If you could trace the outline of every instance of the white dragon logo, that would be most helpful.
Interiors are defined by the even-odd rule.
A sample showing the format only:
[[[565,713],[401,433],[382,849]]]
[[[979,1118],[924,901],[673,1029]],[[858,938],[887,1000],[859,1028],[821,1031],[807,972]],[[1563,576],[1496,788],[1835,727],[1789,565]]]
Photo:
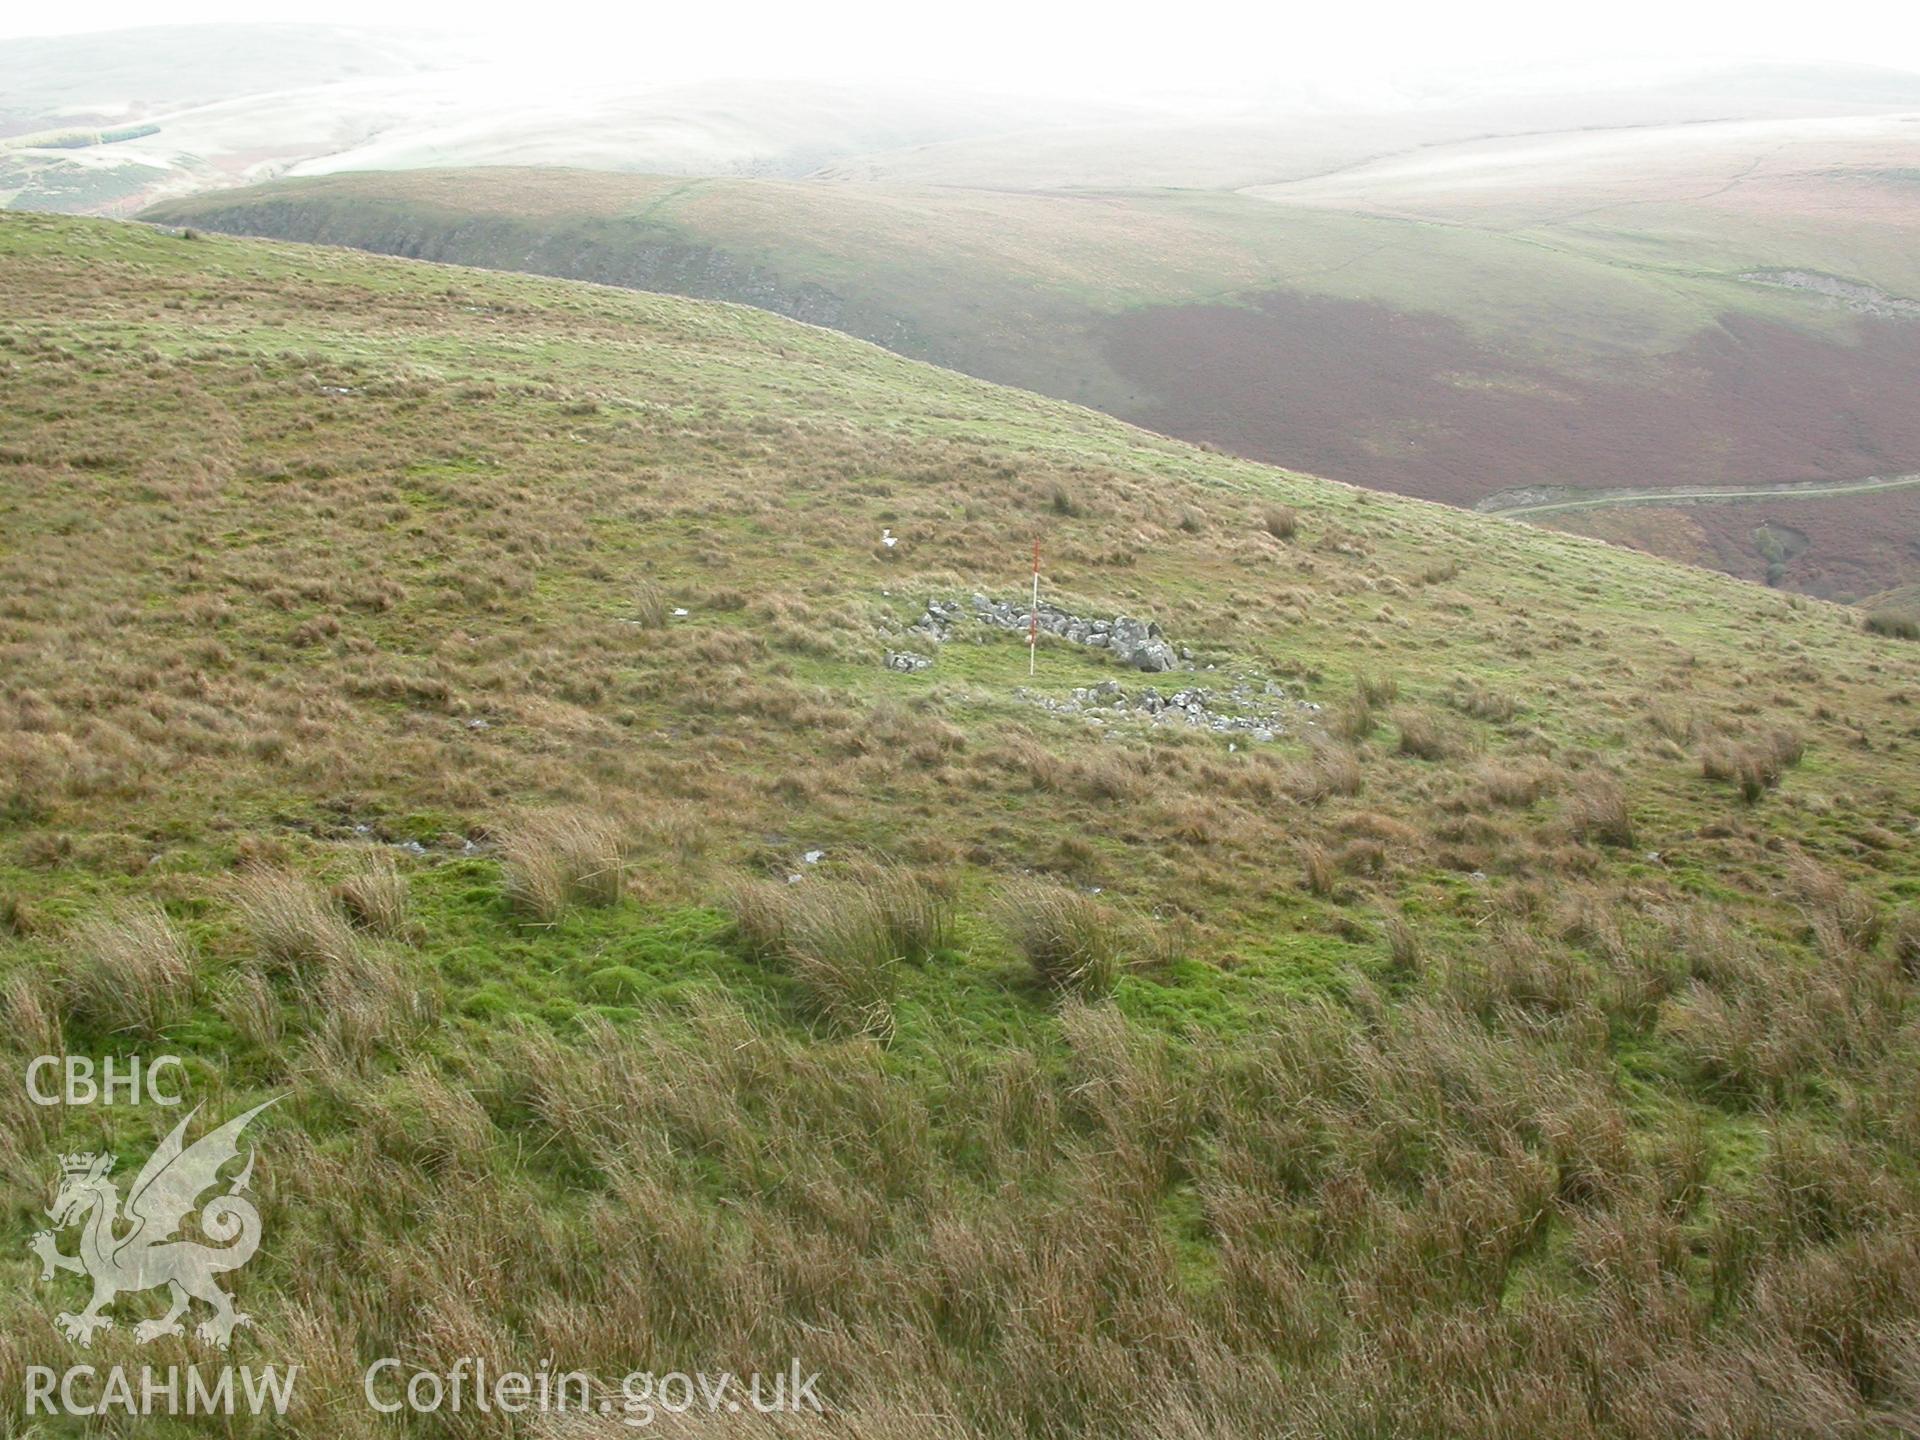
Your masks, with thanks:
[[[62,1155],[62,1180],[48,1215],[54,1227],[37,1233],[27,1247],[41,1258],[43,1283],[61,1269],[90,1277],[94,1287],[90,1303],[80,1314],[61,1312],[55,1322],[70,1340],[89,1346],[95,1331],[115,1323],[103,1310],[120,1294],[167,1286],[172,1301],[166,1316],[138,1323],[134,1334],[140,1343],[184,1334],[180,1319],[194,1297],[212,1306],[215,1314],[196,1328],[198,1338],[226,1349],[234,1328],[251,1323],[215,1281],[220,1274],[241,1268],[258,1249],[262,1223],[253,1203],[242,1195],[252,1175],[254,1152],[226,1191],[199,1209],[199,1230],[216,1245],[172,1239],[205,1190],[217,1183],[219,1169],[239,1155],[237,1140],[244,1127],[281,1096],[238,1116],[183,1150],[183,1136],[198,1106],[159,1145],[133,1181],[126,1199],[124,1218],[132,1227],[121,1232],[120,1192],[108,1177],[115,1160],[106,1152]],[[58,1252],[55,1231],[76,1223],[83,1224],[77,1256]]]

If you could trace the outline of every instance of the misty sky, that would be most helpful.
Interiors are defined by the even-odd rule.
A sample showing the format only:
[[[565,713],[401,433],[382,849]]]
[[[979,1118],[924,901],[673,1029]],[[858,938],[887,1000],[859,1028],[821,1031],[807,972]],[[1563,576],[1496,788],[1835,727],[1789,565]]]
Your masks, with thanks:
[[[1483,0],[1457,5],[1418,3],[1231,5],[1212,0],[1147,7],[1003,0],[946,7],[865,0],[800,3],[588,5],[571,0],[493,5],[461,0],[164,0],[97,0],[85,7],[11,5],[0,11],[0,35],[55,34],[153,24],[273,20],[420,28],[464,34],[499,58],[530,63],[559,59],[655,81],[761,74],[830,79],[937,81],[972,87],[1122,95],[1137,87],[1200,93],[1277,80],[1356,98],[1412,92],[1454,80],[1524,82],[1543,65],[1651,68],[1700,59],[1847,60],[1920,71],[1920,5],[1828,0],[1815,10],[1781,0],[1699,4],[1681,0],[1613,0],[1597,5],[1548,5],[1535,0]]]

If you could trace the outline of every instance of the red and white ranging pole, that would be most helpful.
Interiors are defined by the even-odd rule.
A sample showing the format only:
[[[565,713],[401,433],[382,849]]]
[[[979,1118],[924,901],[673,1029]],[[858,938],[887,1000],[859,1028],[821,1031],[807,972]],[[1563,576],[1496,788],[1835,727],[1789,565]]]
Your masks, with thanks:
[[[1040,542],[1036,537],[1033,547],[1032,604],[1029,638],[1030,659],[1029,676],[1034,677],[1037,658],[1038,617],[1038,601],[1040,578]]]

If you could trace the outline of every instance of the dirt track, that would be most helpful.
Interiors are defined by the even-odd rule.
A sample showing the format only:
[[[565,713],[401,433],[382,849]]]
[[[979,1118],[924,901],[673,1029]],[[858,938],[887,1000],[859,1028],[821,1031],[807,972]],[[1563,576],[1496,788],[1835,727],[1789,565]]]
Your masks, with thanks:
[[[1501,495],[1489,496],[1472,507],[1483,513],[1508,517],[1528,517],[1555,512],[1625,505],[1680,505],[1704,503],[1718,504],[1755,500],[1811,500],[1905,489],[1920,486],[1920,473],[1884,477],[1866,477],[1859,480],[1698,489],[1643,487],[1535,501],[1506,502]]]

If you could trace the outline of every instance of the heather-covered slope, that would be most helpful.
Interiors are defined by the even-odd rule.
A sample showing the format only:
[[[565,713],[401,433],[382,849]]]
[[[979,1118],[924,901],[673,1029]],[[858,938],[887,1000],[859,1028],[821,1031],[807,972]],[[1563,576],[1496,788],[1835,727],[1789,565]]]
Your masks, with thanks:
[[[1915,744],[1920,651],[1843,610],[1568,536],[1227,459],[755,310],[140,226],[0,216],[0,1042],[10,1054],[178,1052],[209,1116],[286,1095],[256,1126],[264,1249],[233,1285],[254,1319],[234,1357],[306,1367],[291,1418],[238,1433],[372,1436],[360,1372],[383,1353],[443,1372],[461,1355],[595,1372],[818,1369],[839,1436],[1353,1433],[1612,1436],[1898,1433],[1920,1406],[1920,1136]],[[191,1340],[133,1341],[144,1298],[81,1353],[53,1325],[82,1291],[27,1255],[59,1152],[105,1145],[135,1169],[173,1114],[39,1109],[6,1087],[0,1384],[30,1365],[205,1360]],[[1049,634],[1032,681],[1019,633],[972,620],[973,594],[1018,603],[1037,536],[1050,600],[1078,617],[1150,619],[1194,669],[1150,676]],[[941,643],[915,628],[932,600],[960,606]],[[751,1415],[663,1433],[774,1434]]]

